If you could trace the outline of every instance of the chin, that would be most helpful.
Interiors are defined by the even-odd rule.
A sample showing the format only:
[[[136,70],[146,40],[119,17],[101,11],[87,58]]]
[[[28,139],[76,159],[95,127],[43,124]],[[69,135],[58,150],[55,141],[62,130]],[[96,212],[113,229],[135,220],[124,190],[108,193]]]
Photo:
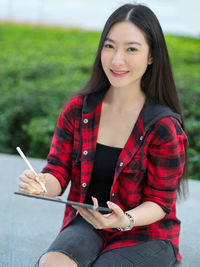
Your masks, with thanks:
[[[120,89],[121,88],[125,88],[129,85],[125,84],[115,83],[117,82],[113,83],[111,83],[111,85],[112,87]]]

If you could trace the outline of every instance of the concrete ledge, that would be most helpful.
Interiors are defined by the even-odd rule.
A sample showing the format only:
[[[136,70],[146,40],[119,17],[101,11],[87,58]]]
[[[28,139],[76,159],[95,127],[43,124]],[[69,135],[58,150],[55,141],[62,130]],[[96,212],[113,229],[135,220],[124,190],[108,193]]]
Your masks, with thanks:
[[[0,241],[0,267],[33,267],[38,258],[45,250],[58,233],[61,225],[64,209],[63,204],[51,203],[43,201],[25,198],[16,196],[12,193],[17,190],[17,183],[19,174],[27,167],[19,156],[0,154],[1,185],[0,190],[0,195],[1,199],[0,204]],[[189,180],[190,193],[189,199],[178,202],[177,213],[182,222],[182,229],[180,239],[180,250],[183,257],[182,263],[177,263],[175,267],[200,267],[200,255],[199,251],[200,243],[200,230],[199,226],[200,218],[199,208],[200,198],[200,181],[195,181]],[[39,172],[44,165],[46,161],[34,159],[30,159],[34,168]],[[67,191],[63,198],[69,193]]]

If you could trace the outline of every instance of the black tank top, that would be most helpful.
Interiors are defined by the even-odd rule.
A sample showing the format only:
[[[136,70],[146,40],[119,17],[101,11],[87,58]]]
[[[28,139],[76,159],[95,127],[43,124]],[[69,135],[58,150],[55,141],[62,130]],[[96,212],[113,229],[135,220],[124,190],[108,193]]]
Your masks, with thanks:
[[[110,192],[114,177],[115,169],[116,164],[120,153],[123,149],[121,148],[112,147],[97,143],[96,151],[93,170],[89,188],[88,191],[85,202],[91,204],[92,202],[91,196],[98,198],[99,206],[102,206],[107,207],[106,201],[107,202],[110,198]]]

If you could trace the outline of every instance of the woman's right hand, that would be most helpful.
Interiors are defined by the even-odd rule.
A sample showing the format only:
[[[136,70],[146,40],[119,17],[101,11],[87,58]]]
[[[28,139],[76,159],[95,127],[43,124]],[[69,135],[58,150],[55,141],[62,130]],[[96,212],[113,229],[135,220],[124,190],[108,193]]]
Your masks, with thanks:
[[[25,170],[19,177],[18,190],[23,193],[34,194],[38,195],[42,193],[43,191],[42,187],[41,186],[37,180],[38,180],[39,177],[39,180],[44,183],[44,186],[46,183],[45,174],[41,173],[36,176],[31,170]]]

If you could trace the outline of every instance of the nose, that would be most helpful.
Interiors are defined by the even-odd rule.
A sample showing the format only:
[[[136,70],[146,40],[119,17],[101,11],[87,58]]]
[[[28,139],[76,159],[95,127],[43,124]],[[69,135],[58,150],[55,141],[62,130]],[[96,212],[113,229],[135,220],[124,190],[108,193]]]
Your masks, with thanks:
[[[112,61],[113,66],[120,66],[124,64],[124,56],[122,51],[118,50],[113,54]]]

